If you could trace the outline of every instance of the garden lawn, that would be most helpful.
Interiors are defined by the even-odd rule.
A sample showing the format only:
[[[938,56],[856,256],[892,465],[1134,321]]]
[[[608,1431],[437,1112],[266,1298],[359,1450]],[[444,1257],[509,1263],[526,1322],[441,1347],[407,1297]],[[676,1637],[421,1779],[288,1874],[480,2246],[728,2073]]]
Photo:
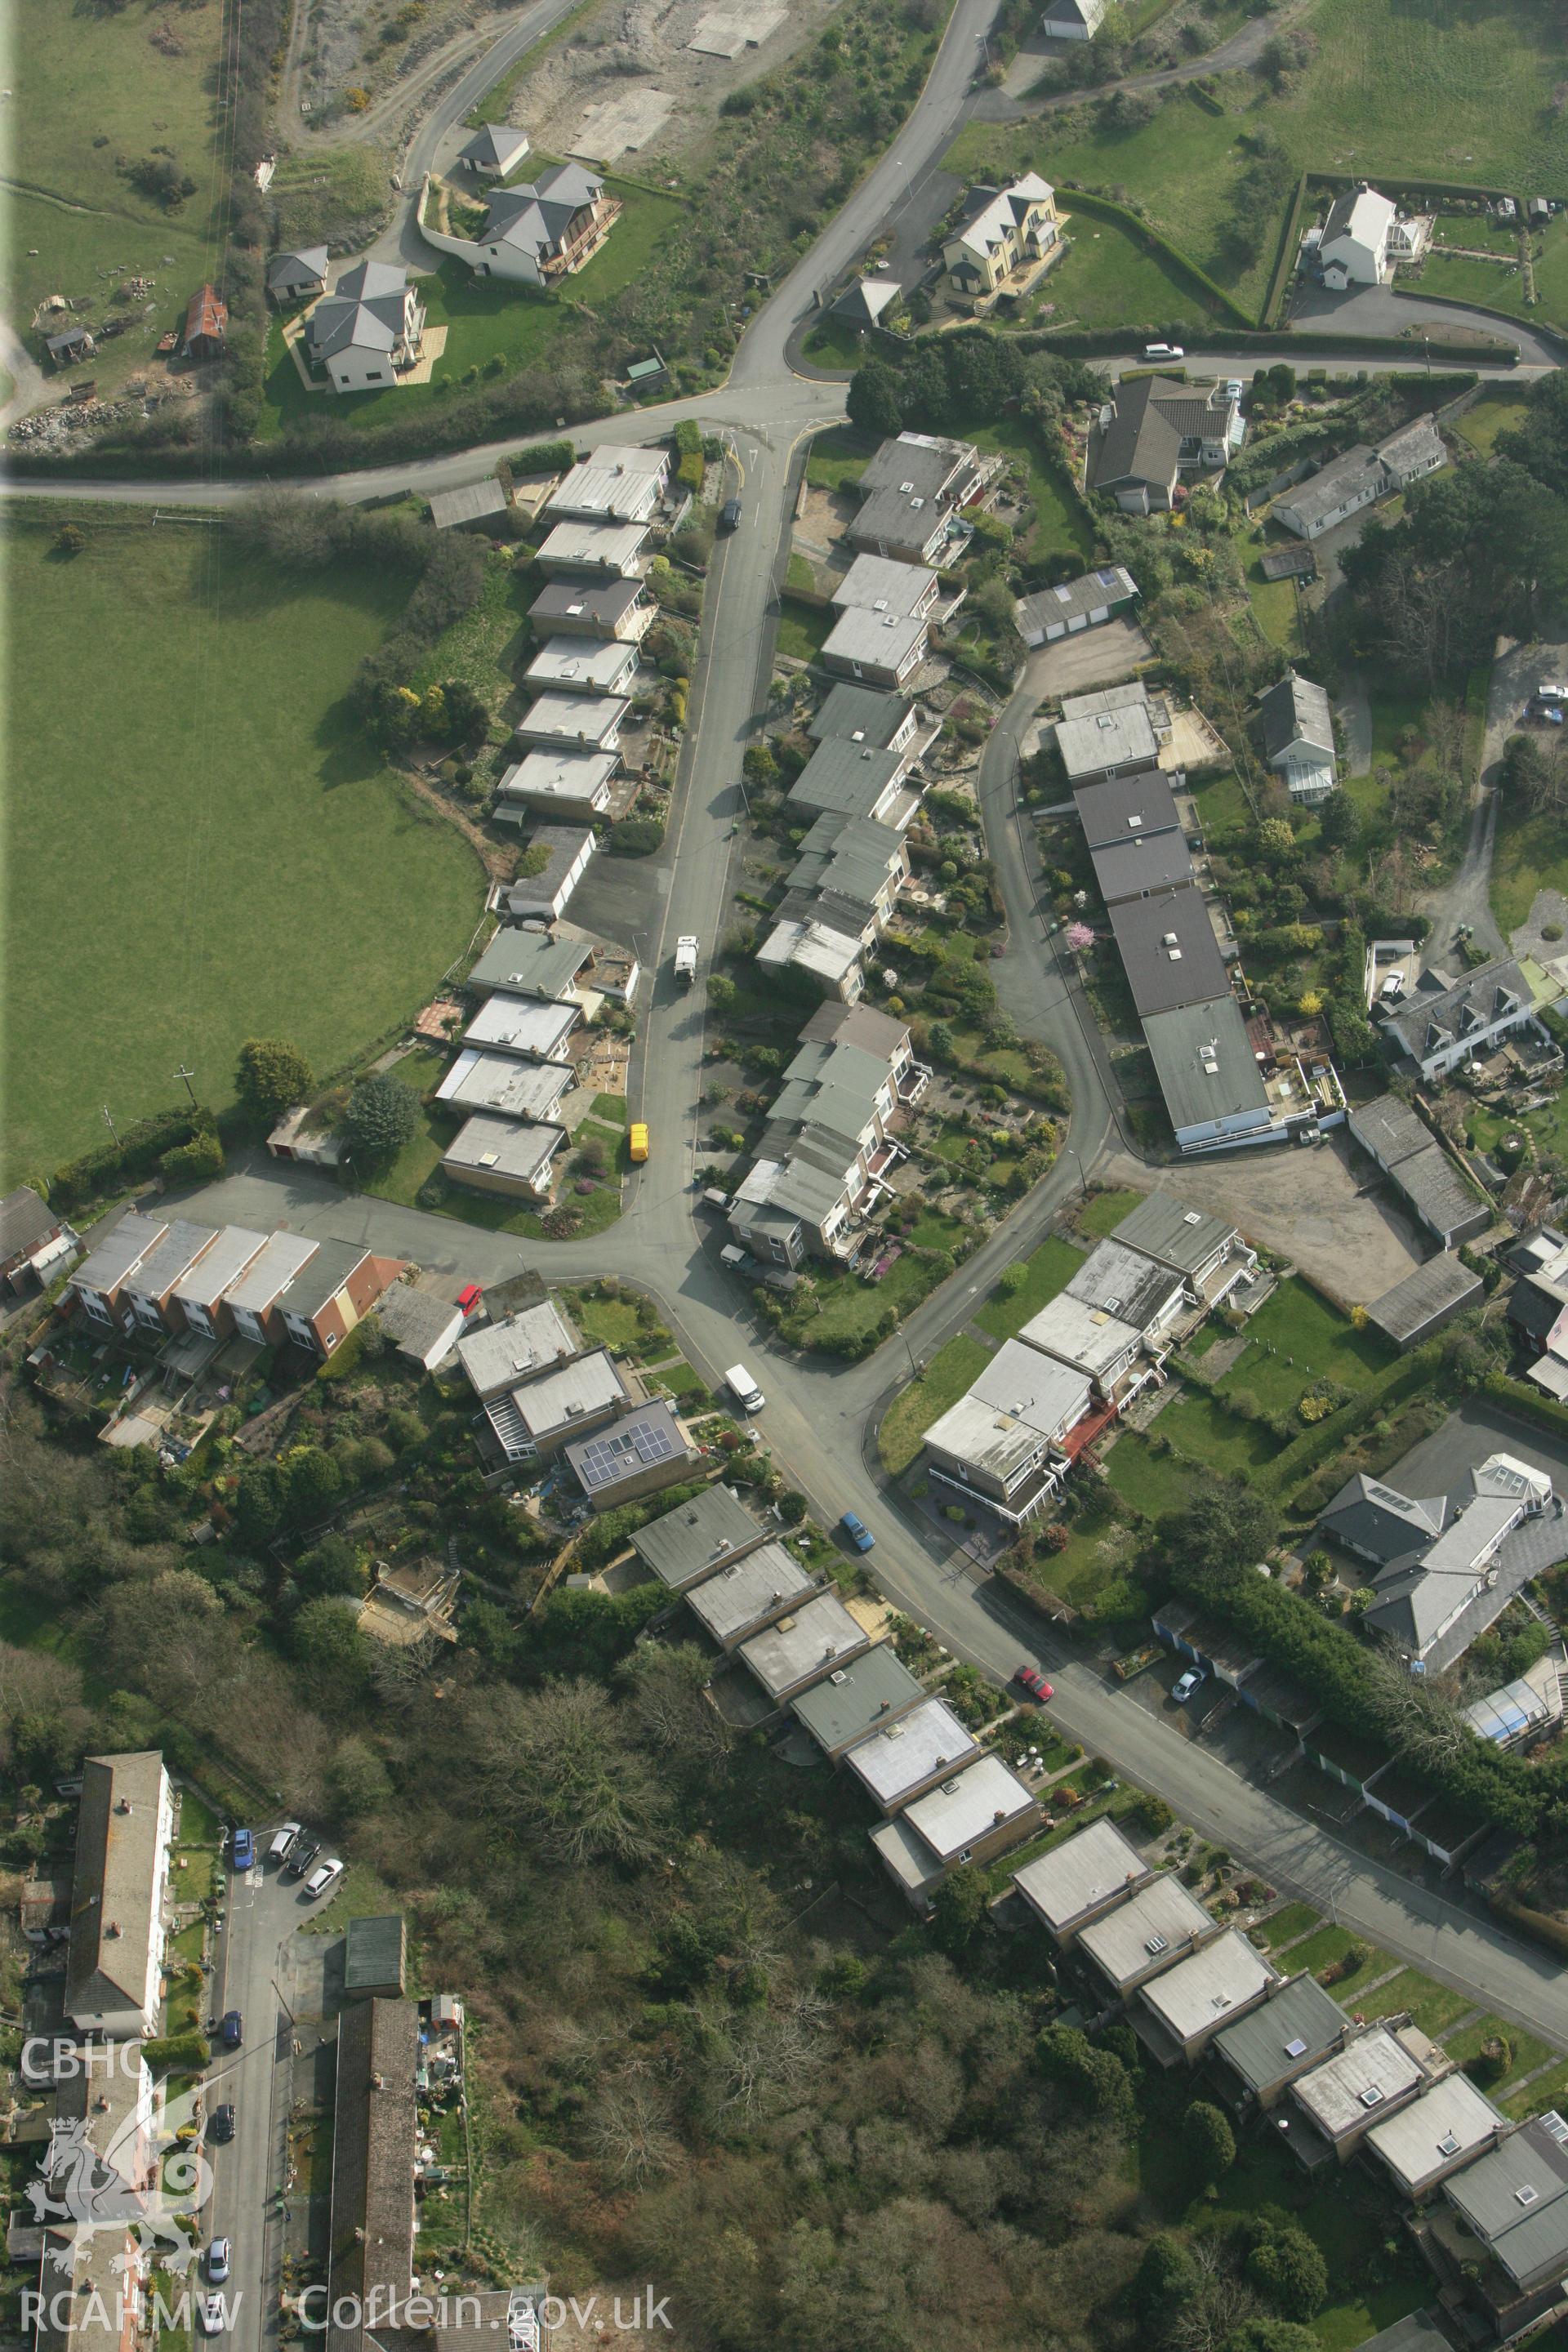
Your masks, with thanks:
[[[238,1044],[255,1034],[291,1037],[318,1070],[333,1069],[418,1008],[467,943],[482,907],[482,873],[469,848],[383,769],[343,698],[356,666],[396,619],[410,583],[352,563],[289,575],[226,544],[220,526],[155,525],[120,509],[69,509],[89,544],[72,561],[51,551],[60,515],[32,504],[12,506],[3,527],[10,578],[9,853],[30,887],[13,896],[6,940],[7,1184],[47,1170],[105,1140],[101,1105],[123,1126],[174,1102],[182,1061],[215,1108],[230,1104]],[[107,919],[62,921],[65,907],[113,910]]]
[[[854,486],[862,476],[871,453],[856,436],[835,427],[817,434],[809,444],[806,466],[807,481],[815,488],[836,490]]]
[[[854,370],[862,356],[863,336],[848,320],[829,316],[811,331],[803,348],[805,358],[818,369],[848,373]]]
[[[1190,1501],[1194,1489],[1193,1473],[1186,1465],[1154,1451],[1148,1439],[1137,1431],[1123,1432],[1105,1454],[1105,1482],[1128,1503],[1152,1519],[1183,1508]]]
[[[1264,636],[1269,643],[1291,654],[1304,652],[1300,638],[1297,589],[1290,578],[1272,582],[1263,574],[1260,557],[1254,557],[1246,566],[1246,583],[1252,612]]]
[[[831,1348],[837,1340],[858,1339],[870,1330],[889,1307],[905,1316],[934,1286],[933,1269],[906,1251],[879,1283],[872,1284],[851,1273],[816,1272],[816,1299],[803,1301],[797,1313],[793,1306],[782,1328],[791,1343],[811,1349]]]
[[[478,694],[495,719],[515,694],[526,625],[526,609],[537,586],[524,586],[525,573],[514,568],[507,556],[493,549],[487,555],[482,595],[474,609],[443,631],[410,676],[409,683],[416,693],[447,680],[462,680]]]
[[[341,235],[344,222],[375,217],[388,205],[395,161],[394,152],[367,142],[280,157],[268,194],[277,209],[277,243],[284,250],[328,240],[331,232]]]
[[[225,14],[216,3],[174,15],[157,0],[132,0],[121,8],[76,9],[65,0],[18,0],[7,13],[11,47],[5,77],[35,100],[8,106],[7,216],[2,268],[5,310],[38,358],[42,341],[27,330],[37,304],[56,292],[73,299],[89,326],[124,311],[108,303],[119,268],[153,278],[154,320],[106,344],[88,370],[106,390],[147,359],[159,334],[182,323],[190,295],[211,272],[221,238],[226,184],[215,138],[218,115],[214,88]],[[137,192],[117,164],[149,157],[154,146],[169,151],[197,189],[173,212]],[[153,46],[150,35],[161,28],[175,29],[184,52],[173,58]]]
[[[1295,167],[1352,172],[1373,180],[1402,172],[1508,187],[1521,193],[1558,184],[1561,131],[1548,101],[1561,74],[1560,33],[1545,7],[1510,8],[1500,0],[1439,0],[1416,10],[1401,0],[1320,0],[1311,18],[1317,55],[1280,97],[1247,77],[1224,77],[1220,89],[1237,110],[1215,118],[1188,95],[1169,98],[1151,123],[1129,134],[1100,128],[1092,106],[1040,121],[967,124],[943,162],[968,184],[984,178],[1000,184],[1024,168],[1044,171],[1070,209],[1072,184],[1125,192],[1144,206],[1151,221],[1238,300],[1256,309],[1273,262],[1285,204],[1254,258],[1234,251],[1227,238],[1247,153],[1239,137],[1266,129],[1275,133]],[[1190,297],[1178,310],[1195,324],[1203,306]]]
[[[1500,433],[1516,429],[1524,422],[1528,407],[1526,395],[1489,390],[1458,418],[1453,429],[1474,448],[1489,457]]]
[[[1568,2059],[1500,2102],[1506,2113],[1516,2119],[1522,2119],[1568,2104]]]
[[[374,1196],[493,1231],[543,1240],[541,1213],[521,1202],[467,1190],[452,1182],[440,1171],[441,1158],[464,1122],[445,1105],[432,1108],[422,1102],[416,1132],[389,1165],[378,1171],[364,1182],[363,1190]],[[557,1190],[557,1202],[575,1208],[583,1220],[574,1239],[590,1238],[617,1219],[621,1202],[620,1175],[626,1163],[626,1140],[584,1119],[570,1139],[574,1148],[586,1131],[602,1135],[612,1150],[613,1173],[590,1194],[579,1196],[573,1191],[574,1177],[565,1175]],[[423,1055],[405,1058],[394,1066],[391,1074],[420,1094],[430,1087],[444,1057]],[[558,1167],[570,1157],[564,1150],[556,1162]]]
[[[662,1390],[677,1400],[682,1411],[690,1412],[700,1400],[708,1397],[707,1386],[700,1373],[681,1359],[647,1374],[647,1379],[653,1387]]]
[[[1015,415],[1001,424],[975,412],[954,418],[948,429],[986,452],[1000,452],[1017,462],[1023,473],[1025,492],[1036,510],[1036,520],[1022,548],[1025,562],[1035,565],[1051,554],[1073,553],[1088,560],[1093,550],[1093,532],[1059,470],[1047,461],[1040,438],[1028,425]]]
[[[898,1475],[917,1457],[925,1431],[965,1392],[989,1359],[989,1351],[979,1342],[961,1333],[942,1347],[919,1377],[897,1396],[884,1415],[879,1432],[879,1448],[883,1465],[891,1475]]]
[[[1083,1231],[1097,1239],[1108,1237],[1144,1196],[1130,1189],[1117,1189],[1097,1193],[1081,1204],[1078,1221]]]
[[[973,1318],[977,1327],[1000,1340],[1014,1335],[1063,1289],[1083,1263],[1083,1254],[1053,1234],[1024,1262],[1026,1278],[1021,1287],[1010,1295],[998,1289]]]
[[[1228,832],[1247,825],[1251,815],[1243,788],[1234,772],[1190,782],[1189,789],[1196,807],[1204,836],[1210,844]]]
[[[646,1354],[646,1326],[639,1320],[637,1299],[621,1297],[593,1298],[576,1292],[568,1303],[572,1318],[592,1346],[622,1349],[627,1356],[639,1359]],[[658,1352],[668,1353],[668,1333],[662,1335]]]
[[[1137,1587],[1128,1580],[1127,1571],[1132,1546],[1130,1528],[1114,1516],[1108,1496],[1092,1492],[1085,1506],[1070,1522],[1068,1542],[1061,1552],[1037,1559],[1034,1573],[1042,1586],[1071,1607],[1105,1616],[1135,1614],[1140,1607]]]
[[[416,280],[430,327],[447,326],[447,343],[427,383],[392,385],[384,390],[346,394],[307,389],[275,320],[268,332],[260,438],[322,416],[356,425],[402,420],[441,404],[447,386],[549,364],[554,345],[578,325],[577,305],[596,310],[639,278],[680,208],[673,198],[647,194],[610,178],[605,183],[625,206],[606,243],[557,299],[521,286],[477,278],[463,260],[447,256],[436,271]]]
[[[1154,1426],[1161,1436],[1165,1437],[1187,1458],[1224,1474],[1246,1475],[1268,1463],[1279,1450],[1278,1441],[1264,1428],[1230,1412],[1206,1393],[1190,1391],[1163,1410]]]
[[[781,611],[775,647],[780,654],[807,663],[816,661],[838,616],[834,608],[811,604],[785,593],[781,599]]]
[[[1363,1950],[1366,1957],[1353,1972],[1326,1987],[1342,2004],[1370,1983],[1399,1966],[1394,1957],[1376,1947],[1369,1947],[1345,1928],[1331,1925],[1291,1949],[1290,1974],[1307,1970],[1317,1976],[1331,1964],[1338,1963],[1354,1944]]]
[[[1434,2037],[1476,2005],[1468,1996],[1455,1991],[1408,1968],[1374,1990],[1359,1996],[1357,2009],[1369,2017],[1382,2018],[1408,2009],[1416,2026]]]
[[[1490,2014],[1458,2033],[1445,2037],[1445,2045],[1450,2056],[1461,2065],[1478,2055],[1487,2042],[1500,2037],[1507,2041],[1512,2052],[1511,2062],[1500,2082],[1502,2089],[1516,2082],[1518,2077],[1546,2064],[1555,2055],[1551,2046],[1537,2036]],[[1500,2085],[1486,2085],[1492,2096],[1497,2096]]]
[[[592,1114],[597,1119],[622,1126],[626,1123],[626,1101],[625,1096],[606,1094],[596,1094],[592,1106]]]
[[[1029,324],[1053,331],[1083,330],[1091,331],[1130,323],[1155,326],[1193,312],[1196,299],[1159,258],[1144,250],[1113,221],[1082,211],[1071,217],[1072,194],[1066,190],[1060,201],[1073,243],[1067,256],[1048,273],[1029,312]]]
[[[1250,1390],[1266,1411],[1289,1412],[1314,1381],[1328,1379],[1353,1391],[1366,1388],[1392,1362],[1395,1350],[1373,1329],[1361,1330],[1297,1276],[1283,1281],[1247,1323],[1247,1345],[1217,1385],[1224,1395]]]
[[[1264,1948],[1272,1954],[1307,1934],[1319,1921],[1320,1916],[1311,1905],[1303,1902],[1289,1903],[1262,1924],[1261,1933]]]

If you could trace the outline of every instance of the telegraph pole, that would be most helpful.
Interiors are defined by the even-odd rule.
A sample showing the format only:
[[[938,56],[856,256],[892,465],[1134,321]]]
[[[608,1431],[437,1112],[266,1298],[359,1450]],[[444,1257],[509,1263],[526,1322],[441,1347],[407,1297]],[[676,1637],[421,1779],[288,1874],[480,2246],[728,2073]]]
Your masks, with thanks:
[[[193,1108],[198,1108],[197,1101],[192,1083],[194,1072],[182,1064],[174,1075],[184,1082]]]
[[[120,1147],[120,1140],[108,1105],[101,1106],[101,1114],[108,1127],[116,1147]]]

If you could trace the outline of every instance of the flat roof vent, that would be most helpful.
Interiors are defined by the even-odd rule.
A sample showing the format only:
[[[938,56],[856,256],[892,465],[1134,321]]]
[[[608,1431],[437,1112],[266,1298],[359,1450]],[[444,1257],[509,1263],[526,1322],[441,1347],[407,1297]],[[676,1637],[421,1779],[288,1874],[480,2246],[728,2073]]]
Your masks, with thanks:
[[[1451,2131],[1445,2134],[1436,2143],[1438,2152],[1445,2157],[1455,2157],[1460,2152],[1460,2141]]]
[[[1201,1213],[1188,1212],[1184,1216],[1183,1223],[1189,1226],[1195,1226],[1201,1223],[1203,1220]]]
[[[1284,2044],[1284,2055],[1294,2060],[1306,2054],[1309,2045],[1304,2039],[1297,2037]]]
[[[830,1674],[829,1680],[835,1685],[841,1685],[847,1681],[848,1675],[846,1670],[838,1669]]]
[[[1368,2084],[1359,2094],[1360,2103],[1367,2109],[1372,2109],[1383,2103],[1384,2095],[1382,2087],[1376,2084]]]
[[[956,1779],[941,1783],[941,1792],[945,1796],[952,1796],[957,1792],[959,1784]]]
[[[1144,1946],[1145,1951],[1152,1956],[1158,1956],[1169,1948],[1168,1939],[1162,1934],[1156,1933],[1146,1938]]]
[[[1515,2191],[1516,2200],[1522,2206],[1529,2206],[1539,2200],[1539,2190],[1531,2184],[1523,2184]]]
[[[1129,815],[1128,822],[1130,829],[1136,830],[1141,829],[1143,822],[1142,815],[1137,814]]]

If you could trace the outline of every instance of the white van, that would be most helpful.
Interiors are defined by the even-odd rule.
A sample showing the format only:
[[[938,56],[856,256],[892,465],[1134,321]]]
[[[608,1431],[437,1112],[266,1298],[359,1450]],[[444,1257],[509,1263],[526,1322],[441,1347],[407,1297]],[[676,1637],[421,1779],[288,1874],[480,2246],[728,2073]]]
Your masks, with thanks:
[[[1184,347],[1163,342],[1155,342],[1145,345],[1143,356],[1146,361],[1179,360],[1184,358]]]
[[[742,1364],[729,1369],[724,1377],[726,1383],[742,1412],[749,1414],[760,1412],[765,1404],[765,1397],[753,1378]]]

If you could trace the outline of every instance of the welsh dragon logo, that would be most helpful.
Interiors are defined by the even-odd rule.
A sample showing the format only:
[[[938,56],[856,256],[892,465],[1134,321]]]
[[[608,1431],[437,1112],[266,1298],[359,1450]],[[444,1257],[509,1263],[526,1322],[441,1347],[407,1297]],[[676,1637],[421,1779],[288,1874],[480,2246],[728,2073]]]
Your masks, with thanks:
[[[105,2145],[95,2144],[91,2117],[76,2116],[52,2121],[41,2176],[26,2189],[39,2227],[70,2227],[79,2231],[106,2229],[133,2235],[140,2258],[155,2257],[170,2273],[184,2273],[195,2257],[196,2231],[190,2226],[206,2202],[213,2176],[198,2138],[179,2139],[181,2129],[197,2126],[197,2097],[193,2091],[167,2104],[156,2130],[134,2114],[120,2124]],[[114,2258],[117,2272],[130,2266],[125,2255]]]

